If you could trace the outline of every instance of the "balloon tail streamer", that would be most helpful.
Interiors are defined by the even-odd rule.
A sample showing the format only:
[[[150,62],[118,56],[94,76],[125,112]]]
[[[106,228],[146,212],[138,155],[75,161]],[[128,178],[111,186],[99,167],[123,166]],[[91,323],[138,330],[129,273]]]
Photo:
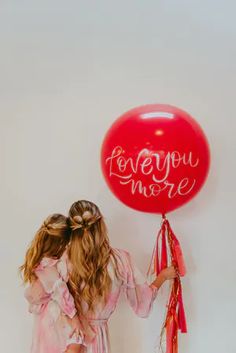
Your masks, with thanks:
[[[178,333],[179,329],[183,333],[187,333],[187,327],[182,294],[182,287],[180,278],[186,274],[186,270],[182,250],[178,240],[170,226],[169,222],[164,214],[163,217],[161,228],[158,234],[149,269],[147,274],[154,274],[157,276],[165,267],[172,265],[177,269],[178,275],[173,281],[172,287],[168,303],[166,317],[162,329],[160,347],[162,344],[164,333],[166,333],[166,353],[178,353]]]

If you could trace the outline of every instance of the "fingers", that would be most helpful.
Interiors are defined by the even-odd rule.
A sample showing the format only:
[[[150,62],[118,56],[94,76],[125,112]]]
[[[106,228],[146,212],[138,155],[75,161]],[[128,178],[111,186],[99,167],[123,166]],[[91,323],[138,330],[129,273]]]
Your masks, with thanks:
[[[175,267],[175,278],[179,276],[179,271],[178,267]]]
[[[69,338],[73,338],[72,337],[76,331],[77,330],[73,329],[70,334],[69,337]]]
[[[75,330],[75,333],[78,340],[80,338],[83,342],[84,338],[84,335],[82,331],[78,328],[78,329]]]
[[[79,334],[82,340],[84,340],[84,335],[83,331],[79,330]]]
[[[74,329],[74,331],[73,329],[69,336],[69,338],[71,338],[75,335],[77,339],[80,338],[81,338],[82,341],[84,338],[83,332],[78,329]]]
[[[179,276],[178,267],[176,265],[172,265],[171,267],[170,265],[171,275],[172,279],[173,279]]]

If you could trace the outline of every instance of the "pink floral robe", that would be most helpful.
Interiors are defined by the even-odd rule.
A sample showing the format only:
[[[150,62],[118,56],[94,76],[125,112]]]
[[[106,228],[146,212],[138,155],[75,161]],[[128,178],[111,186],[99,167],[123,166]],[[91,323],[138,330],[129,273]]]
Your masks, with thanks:
[[[34,272],[38,278],[35,282],[26,289],[25,294],[26,299],[29,301],[29,311],[35,315],[33,338],[31,349],[31,353],[60,353],[64,352],[70,343],[78,343],[82,342],[81,338],[69,338],[72,330],[67,320],[67,317],[72,318],[76,313],[74,300],[68,289],[66,282],[68,281],[67,258],[65,253],[60,260],[48,258],[43,258],[41,262]]]
[[[116,276],[113,264],[111,259],[108,267],[109,273],[112,280],[112,288],[105,304],[98,305],[95,313],[87,318],[95,331],[96,335],[92,343],[83,348],[85,353],[109,353],[111,352],[109,340],[108,325],[108,320],[115,309],[121,293],[123,291],[125,292],[128,302],[136,314],[140,317],[147,317],[151,309],[154,300],[157,294],[157,289],[151,286],[149,286],[142,274],[139,271],[134,264],[128,252],[118,249],[113,249],[117,260],[118,270],[118,277]],[[64,350],[56,351],[48,349],[46,350],[33,350],[32,353],[62,353]],[[42,293],[37,296],[41,296],[42,304],[45,299]],[[34,340],[35,345],[38,340],[39,339],[35,336]]]

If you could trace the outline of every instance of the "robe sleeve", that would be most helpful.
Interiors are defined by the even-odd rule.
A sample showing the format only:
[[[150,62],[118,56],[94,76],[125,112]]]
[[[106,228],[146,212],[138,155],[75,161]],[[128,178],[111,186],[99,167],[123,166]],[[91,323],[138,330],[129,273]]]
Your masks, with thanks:
[[[51,266],[40,266],[36,269],[35,273],[42,285],[46,293],[50,294],[50,298],[56,301],[60,307],[63,313],[71,318],[73,318],[76,313],[75,303],[73,298],[69,291],[68,287],[62,276],[56,263]]]
[[[25,294],[24,292],[25,297],[29,304],[29,312],[32,313],[37,314],[41,313],[45,306],[48,302],[50,299],[50,294],[47,294],[42,286],[42,285],[39,280],[37,280],[32,283],[25,289]]]
[[[122,282],[122,286],[129,304],[137,316],[144,318],[148,317],[152,307],[152,305],[157,295],[157,289],[153,286],[148,284],[146,279],[141,273],[133,261],[129,253],[123,250],[119,250],[118,261],[118,266],[119,272],[121,276]]]

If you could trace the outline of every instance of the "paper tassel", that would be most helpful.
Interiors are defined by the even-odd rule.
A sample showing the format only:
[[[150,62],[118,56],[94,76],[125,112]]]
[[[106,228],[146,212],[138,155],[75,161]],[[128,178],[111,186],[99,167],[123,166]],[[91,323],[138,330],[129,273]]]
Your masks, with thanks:
[[[187,333],[187,328],[184,308],[180,276],[184,276],[186,272],[182,250],[178,240],[170,226],[169,222],[164,215],[161,228],[158,234],[156,244],[153,253],[151,263],[149,269],[148,274],[154,274],[157,276],[160,272],[162,270],[168,266],[172,265],[176,267],[178,271],[178,276],[173,281],[172,287],[167,307],[167,314],[162,328],[161,341],[162,341],[164,332],[166,332],[166,353],[178,353],[178,329],[183,333]]]

